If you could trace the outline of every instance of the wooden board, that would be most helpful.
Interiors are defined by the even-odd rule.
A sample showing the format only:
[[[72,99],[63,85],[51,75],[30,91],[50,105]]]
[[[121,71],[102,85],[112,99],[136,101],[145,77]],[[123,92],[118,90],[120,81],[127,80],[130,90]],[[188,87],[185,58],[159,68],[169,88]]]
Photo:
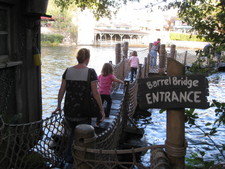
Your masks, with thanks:
[[[188,76],[170,76],[154,77],[142,79],[138,79],[138,99],[139,105],[141,109],[156,108],[164,109],[181,108],[198,108],[205,109],[209,107],[209,103],[207,102],[208,90],[208,81],[205,76],[199,75],[192,75]]]

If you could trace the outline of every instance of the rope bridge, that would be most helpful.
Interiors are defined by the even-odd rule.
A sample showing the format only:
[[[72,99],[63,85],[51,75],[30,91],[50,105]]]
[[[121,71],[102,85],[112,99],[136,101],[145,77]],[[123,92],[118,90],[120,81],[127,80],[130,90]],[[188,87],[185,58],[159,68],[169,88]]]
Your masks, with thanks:
[[[64,129],[64,118],[63,113],[54,114],[47,118],[42,120],[23,124],[16,124],[6,123],[4,116],[5,109],[7,108],[7,99],[10,98],[10,89],[1,98],[1,102],[5,106],[0,106],[2,114],[0,117],[0,167],[6,169],[48,169],[61,166],[64,162],[63,155],[66,143],[67,133]],[[138,158],[137,154],[142,154],[151,149],[162,148],[165,146],[152,146],[122,150],[116,150],[120,144],[121,138],[123,138],[123,133],[128,121],[133,115],[137,106],[137,81],[130,83],[127,81],[124,86],[124,90],[122,99],[118,113],[111,123],[111,125],[104,131],[97,135],[96,140],[96,149],[92,150],[86,149],[81,151],[88,152],[90,151],[95,154],[96,159],[93,161],[84,161],[92,168],[100,169],[105,168],[111,169],[112,168],[149,168],[149,166],[144,166]],[[124,58],[120,63],[114,66],[114,73],[118,78],[123,79],[128,76],[129,71],[128,60]],[[14,84],[12,80],[9,80],[7,73],[11,72],[1,71],[0,76],[1,83],[5,81],[11,90]],[[139,68],[136,80],[142,73],[145,66],[143,63],[143,66]],[[129,161],[124,161],[121,157],[125,155],[130,157]],[[118,85],[114,85],[114,90],[121,90]],[[82,148],[74,146],[75,151],[83,149]],[[79,157],[75,156],[73,157],[79,160]],[[151,159],[152,165],[155,161]],[[164,157],[166,161],[166,157]]]

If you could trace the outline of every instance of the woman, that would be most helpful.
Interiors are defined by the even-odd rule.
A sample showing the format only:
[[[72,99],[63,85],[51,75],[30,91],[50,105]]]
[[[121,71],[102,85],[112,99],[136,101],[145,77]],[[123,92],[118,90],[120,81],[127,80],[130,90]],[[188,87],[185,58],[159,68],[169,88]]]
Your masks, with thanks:
[[[86,117],[84,114],[85,108],[88,106],[83,104],[86,94],[88,90],[87,87],[91,88],[91,92],[99,107],[102,116],[101,121],[105,120],[104,119],[105,115],[100,95],[97,89],[97,75],[94,69],[88,68],[87,66],[89,62],[90,56],[90,51],[85,48],[81,48],[77,54],[77,58],[78,64],[74,66],[67,68],[62,77],[62,81],[61,86],[59,90],[58,97],[58,105],[56,109],[53,113],[58,112],[56,111],[61,111],[61,103],[65,93],[66,93],[65,97],[64,106],[64,113],[66,125],[66,129],[68,130],[68,142],[67,147],[65,151],[65,159],[67,163],[72,163],[73,159],[72,158],[71,148],[73,141],[74,137],[74,133],[75,127],[79,124],[91,124],[91,117]],[[88,72],[90,72],[90,82],[92,83],[88,83]]]

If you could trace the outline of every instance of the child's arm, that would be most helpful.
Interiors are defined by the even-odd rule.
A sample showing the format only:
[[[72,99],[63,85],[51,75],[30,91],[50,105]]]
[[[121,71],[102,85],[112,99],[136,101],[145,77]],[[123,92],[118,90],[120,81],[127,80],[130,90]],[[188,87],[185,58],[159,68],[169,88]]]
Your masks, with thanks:
[[[112,81],[117,82],[124,84],[125,83],[121,80],[117,78],[112,79],[114,80]]]

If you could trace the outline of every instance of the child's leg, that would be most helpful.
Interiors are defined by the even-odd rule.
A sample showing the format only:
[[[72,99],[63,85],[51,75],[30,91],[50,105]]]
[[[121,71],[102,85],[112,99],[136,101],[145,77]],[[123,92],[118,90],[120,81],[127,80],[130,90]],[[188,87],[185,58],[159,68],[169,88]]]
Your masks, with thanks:
[[[105,95],[105,99],[107,103],[106,112],[105,111],[106,117],[109,117],[112,103],[112,100],[110,95]]]
[[[137,73],[137,68],[134,68],[134,74],[136,77]]]
[[[133,81],[134,72],[134,68],[132,66],[131,68],[131,81]]]

